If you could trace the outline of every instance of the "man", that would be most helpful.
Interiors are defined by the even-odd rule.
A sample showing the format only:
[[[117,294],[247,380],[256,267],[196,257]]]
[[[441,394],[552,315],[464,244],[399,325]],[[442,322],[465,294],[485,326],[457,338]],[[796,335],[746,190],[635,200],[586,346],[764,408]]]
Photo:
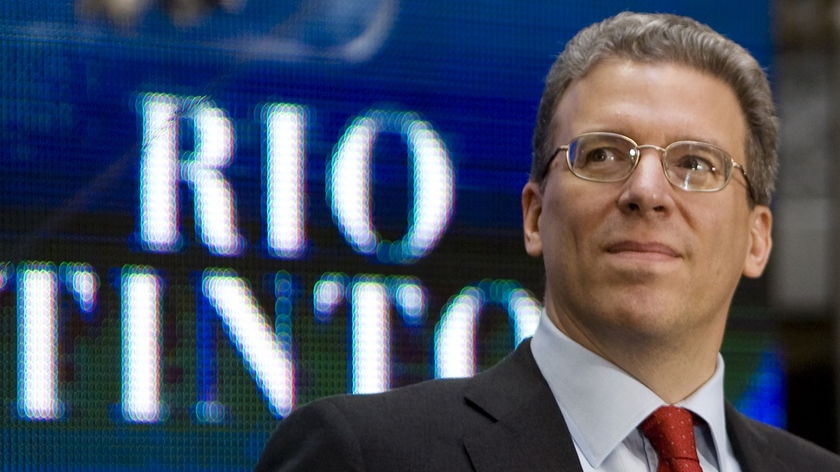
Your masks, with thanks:
[[[535,336],[498,365],[470,379],[430,381],[378,395],[333,397],[302,407],[283,421],[263,452],[257,470],[486,471],[793,471],[840,470],[840,458],[785,432],[745,418],[724,401],[720,349],[730,303],[741,276],[760,277],[770,255],[772,216],[768,206],[777,169],[777,124],[769,85],[759,65],[745,50],[694,20],[667,15],[643,15],[626,13],[587,28],[571,40],[550,70],[537,117],[531,175],[521,194],[526,252],[544,260],[546,280],[544,311]]]

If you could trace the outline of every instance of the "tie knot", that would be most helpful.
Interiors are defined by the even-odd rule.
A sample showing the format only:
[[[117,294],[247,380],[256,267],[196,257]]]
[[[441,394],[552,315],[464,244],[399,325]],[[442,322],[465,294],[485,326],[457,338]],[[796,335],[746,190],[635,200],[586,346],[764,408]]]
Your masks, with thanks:
[[[673,406],[663,406],[650,415],[640,426],[642,433],[646,436],[657,453],[660,463],[659,471],[668,470],[699,470],[699,462],[696,449],[693,426],[694,422],[692,413],[685,409]],[[697,468],[682,469],[675,464],[689,461],[694,464],[688,466]],[[666,464],[671,464],[672,469],[662,468]]]

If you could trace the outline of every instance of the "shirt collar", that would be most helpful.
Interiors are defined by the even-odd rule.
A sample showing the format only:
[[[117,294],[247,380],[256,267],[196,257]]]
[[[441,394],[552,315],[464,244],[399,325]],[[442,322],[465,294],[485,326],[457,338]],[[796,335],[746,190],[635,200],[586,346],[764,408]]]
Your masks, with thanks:
[[[531,344],[533,355],[557,402],[580,451],[593,467],[599,467],[606,457],[651,413],[665,402],[644,385],[615,365],[583,347],[568,337],[557,328],[543,311]],[[709,425],[716,451],[724,451],[728,444],[725,425],[723,386],[723,374],[724,366],[722,357],[718,355],[717,368],[711,379],[692,395],[679,404],[695,413]]]

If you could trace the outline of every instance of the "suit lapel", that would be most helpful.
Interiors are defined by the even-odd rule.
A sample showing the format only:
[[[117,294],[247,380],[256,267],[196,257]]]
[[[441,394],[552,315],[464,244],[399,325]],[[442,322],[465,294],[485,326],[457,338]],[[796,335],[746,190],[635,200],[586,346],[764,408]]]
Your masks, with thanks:
[[[566,424],[551,392],[534,361],[529,340],[522,343],[514,353],[491,369],[475,377],[465,396],[468,405],[481,412],[492,421],[488,426],[472,432],[463,439],[465,447],[477,472],[530,470],[528,471],[582,471],[579,460]]]
[[[530,350],[530,340],[526,340],[511,355],[494,367],[474,377],[464,397],[467,405],[482,413],[490,420],[489,424],[465,436],[464,445],[477,472],[546,471],[582,471],[574,445],[564,419],[548,386],[539,371]],[[763,434],[743,415],[727,402],[726,409],[727,432],[735,455],[743,472],[763,472],[769,470],[785,470],[785,466],[773,451]]]
[[[484,415],[491,421],[486,425],[464,436],[464,446],[477,472],[546,471],[582,471],[574,445],[564,419],[548,386],[539,371],[530,350],[530,340],[526,340],[507,358],[492,368],[474,377],[465,395],[466,404]],[[753,422],[727,403],[726,414],[727,433],[734,453],[742,472],[762,472],[770,470],[788,470],[762,432]]]
[[[766,438],[752,425],[750,420],[735,409],[731,404],[726,403],[726,415],[727,433],[736,458],[743,472],[761,472],[769,470],[787,470],[786,466],[782,463],[768,443]]]

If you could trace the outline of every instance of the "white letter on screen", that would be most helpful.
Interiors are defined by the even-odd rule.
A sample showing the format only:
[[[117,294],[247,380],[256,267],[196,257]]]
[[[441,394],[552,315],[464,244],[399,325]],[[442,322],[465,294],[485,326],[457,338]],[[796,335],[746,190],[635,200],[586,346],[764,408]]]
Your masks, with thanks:
[[[450,161],[442,140],[429,123],[420,120],[412,114],[407,114],[403,117],[401,129],[408,139],[408,145],[413,162],[414,174],[414,201],[408,231],[402,244],[405,260],[412,260],[422,257],[434,248],[447,227],[454,205],[454,178]]]
[[[384,284],[370,280],[359,280],[352,285],[352,354],[353,362],[352,393],[372,393],[381,392],[389,388],[390,372],[390,331],[388,293]]]
[[[539,302],[526,290],[522,288],[516,288],[510,292],[508,306],[508,311],[514,322],[515,336],[515,344],[517,345],[527,338],[533,335],[536,330],[542,308]]]
[[[377,241],[370,208],[371,198],[370,180],[371,176],[371,158],[373,142],[376,130],[374,121],[367,118],[361,118],[354,121],[344,135],[336,151],[328,173],[327,188],[332,211],[342,233],[353,248],[358,252],[365,254],[373,254],[376,249]]]
[[[244,240],[238,230],[233,189],[222,173],[232,160],[234,143],[233,126],[223,110],[212,106],[204,102],[199,102],[188,112],[194,123],[195,133],[195,151],[182,163],[181,176],[189,184],[193,191],[196,223],[199,236],[210,252],[217,255],[239,255],[244,248]]]
[[[295,402],[294,365],[291,352],[290,341],[283,341],[289,337],[277,338],[273,330],[267,323],[261,309],[246,282],[232,271],[207,269],[204,273],[202,284],[203,293],[219,315],[230,338],[241,355],[259,387],[268,400],[272,413],[278,416],[286,416],[291,410]]]
[[[517,345],[533,334],[538,323],[541,310],[540,304],[529,292],[521,288],[516,282],[508,280],[485,280],[476,287],[467,287],[449,301],[443,312],[435,332],[434,345],[436,378],[467,377],[474,375],[477,368],[476,348],[477,338],[477,326],[481,312],[486,305],[494,304],[505,308],[513,330],[513,344]]]
[[[266,176],[266,216],[268,247],[271,254],[283,258],[294,258],[301,255],[306,246],[304,204],[305,180],[304,176],[305,160],[304,138],[305,126],[305,109],[300,106],[285,104],[266,105],[262,111],[267,130],[267,146],[265,170]]]
[[[33,420],[47,420],[60,418],[62,410],[58,397],[57,352],[58,282],[55,267],[47,263],[22,264],[18,271],[18,300],[17,304],[18,318],[18,412],[22,417]]]
[[[161,299],[162,284],[160,278],[149,268],[133,266],[127,266],[122,269],[121,280],[122,341],[122,414],[125,421],[137,423],[155,423],[161,419],[160,385],[161,354],[160,349],[160,321],[162,312]]]
[[[65,287],[72,295],[77,302],[84,315],[90,316],[96,308],[98,300],[99,280],[98,276],[91,266],[86,263],[62,263],[60,273]]]
[[[328,200],[339,229],[354,250],[363,254],[376,255],[380,261],[388,263],[411,263],[422,257],[434,248],[447,227],[454,205],[454,178],[451,164],[442,140],[429,123],[422,121],[414,113],[379,111],[373,111],[353,121],[337,145],[327,173]],[[374,227],[371,212],[372,153],[376,137],[381,133],[396,133],[403,137],[407,144],[413,172],[413,198],[406,235],[398,242],[381,241]]]
[[[177,187],[179,182],[177,141],[178,129],[178,102],[174,97],[161,94],[145,94],[138,104],[142,114],[143,126],[143,144],[140,158],[139,197],[140,242],[144,249],[153,252],[172,252],[176,250],[180,241],[178,197]]]
[[[483,304],[483,296],[480,290],[470,287],[463,290],[449,302],[442,315],[435,333],[435,378],[447,378],[468,377],[475,374],[476,364],[476,336],[478,316]]]

